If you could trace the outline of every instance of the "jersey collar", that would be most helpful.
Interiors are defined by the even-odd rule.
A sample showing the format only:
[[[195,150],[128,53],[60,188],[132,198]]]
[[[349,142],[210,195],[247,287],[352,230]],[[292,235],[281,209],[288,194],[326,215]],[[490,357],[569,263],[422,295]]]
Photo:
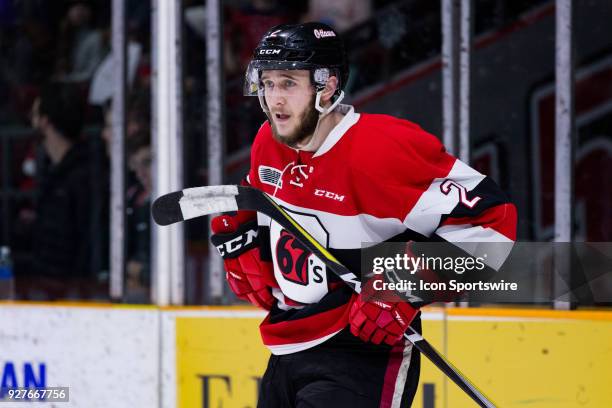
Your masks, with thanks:
[[[330,150],[355,123],[359,120],[360,114],[354,112],[354,106],[341,104],[335,110],[344,115],[343,119],[337,124],[327,136],[322,144],[314,154],[312,158],[320,156]]]

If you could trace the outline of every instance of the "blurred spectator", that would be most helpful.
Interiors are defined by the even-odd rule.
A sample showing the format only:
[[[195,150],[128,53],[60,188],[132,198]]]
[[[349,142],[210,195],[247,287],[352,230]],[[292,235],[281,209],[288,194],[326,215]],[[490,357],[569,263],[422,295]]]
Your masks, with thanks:
[[[143,89],[137,90],[131,93],[128,103],[126,119],[126,138],[129,139],[137,133],[143,130],[147,130],[150,128],[151,112],[151,96],[148,89]]]
[[[224,34],[225,44],[223,50],[224,68],[229,78],[241,75],[248,64],[253,50],[258,40],[271,26],[294,21],[302,10],[296,12],[286,4],[276,0],[251,0],[237,5],[229,5],[225,7]],[[206,40],[206,5],[191,5],[185,9],[185,22],[202,40]]]
[[[23,15],[12,25],[3,26],[0,35],[0,103],[6,104],[10,111],[4,108],[2,113],[6,119],[11,118],[11,113],[21,117],[26,116],[38,91],[37,85],[45,81],[53,73],[54,56],[53,52],[54,48],[52,30],[40,19]]]
[[[251,58],[258,41],[271,27],[279,24],[293,22],[297,17],[287,5],[288,2],[283,2],[276,0],[250,0],[246,5],[236,8],[228,8],[225,34],[229,47],[225,55],[225,65],[226,71],[230,76],[243,74]]]
[[[152,183],[151,178],[151,153],[150,130],[140,130],[129,138],[127,146],[128,156],[128,163],[130,170],[134,172],[137,181],[130,186],[127,191],[126,210],[127,219],[126,288],[126,299],[131,302],[144,302],[148,301],[150,281],[150,204]]]
[[[307,14],[303,17],[302,21],[318,21],[330,25],[338,31],[342,33],[356,25],[365,21],[371,17],[372,13],[372,7],[371,0],[309,0],[309,5]]]
[[[72,1],[61,24],[57,63],[56,67],[58,78],[65,81],[82,82],[89,80],[93,75],[96,68],[108,51],[104,44],[102,31],[94,28],[92,22],[92,5],[87,1]]]
[[[77,89],[72,85],[54,83],[44,87],[32,108],[31,117],[32,125],[40,134],[40,141],[50,164],[40,178],[40,184],[36,199],[35,214],[31,227],[31,252],[25,256],[16,256],[15,265],[18,295],[27,299],[47,299],[89,297],[95,289],[94,284],[101,269],[100,260],[100,246],[99,231],[93,229],[101,224],[103,207],[95,204],[99,200],[108,200],[103,194],[103,180],[93,178],[88,145],[81,140],[84,103]]]
[[[229,80],[226,84],[226,123],[228,123],[226,141],[228,152],[234,152],[249,145],[252,141],[252,129],[256,129],[262,122],[264,118],[255,100],[245,101],[242,94],[243,76],[258,41],[270,27],[285,23],[293,23],[298,21],[300,15],[304,13],[304,2],[300,1],[290,2],[283,2],[276,0],[250,0],[236,7],[228,6],[225,11],[225,31],[224,60],[226,76]],[[191,25],[196,25],[193,20]],[[200,18],[205,16],[201,14]]]
[[[112,109],[110,104],[104,109],[104,124],[101,133],[101,137],[104,143],[107,156],[110,158],[111,154],[112,132],[113,132],[112,125]]]
[[[151,115],[150,108],[150,93],[147,89],[133,92],[129,99],[126,116],[126,125],[125,133],[126,143],[130,144],[129,140],[136,134],[142,131],[150,129],[150,119]],[[112,131],[112,107],[109,102],[104,109],[104,125],[101,133],[101,137],[105,144],[107,154],[110,158],[111,151]]]
[[[151,172],[151,139],[149,127],[150,113],[150,94],[146,91],[134,93],[130,98],[129,106],[126,118],[126,127],[125,140],[127,163],[130,172],[127,176],[126,209],[126,230],[125,301],[133,303],[145,303],[150,301],[150,196],[152,187]],[[104,115],[105,123],[101,133],[101,137],[105,144],[107,155],[111,156],[112,126],[112,110],[109,104]]]
[[[134,41],[147,47],[150,43],[150,32],[151,10],[151,0],[127,0],[126,9],[126,17],[127,33],[130,41]]]

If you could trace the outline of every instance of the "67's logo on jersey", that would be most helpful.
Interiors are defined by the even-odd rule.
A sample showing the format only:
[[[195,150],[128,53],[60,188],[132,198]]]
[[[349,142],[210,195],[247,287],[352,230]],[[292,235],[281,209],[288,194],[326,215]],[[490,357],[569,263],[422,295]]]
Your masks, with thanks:
[[[313,266],[314,260],[311,252],[307,249],[291,234],[287,230],[282,230],[280,238],[277,243],[276,248],[276,260],[279,268],[285,279],[301,285],[307,286],[311,278],[314,283],[323,283],[322,268],[318,266]]]
[[[328,292],[326,268],[324,263],[307,249],[290,233],[272,220],[270,227],[270,239],[275,278],[283,294],[296,301],[303,303],[316,303]],[[315,216],[288,211],[295,220],[307,230],[320,243],[326,246],[328,237],[327,233]]]

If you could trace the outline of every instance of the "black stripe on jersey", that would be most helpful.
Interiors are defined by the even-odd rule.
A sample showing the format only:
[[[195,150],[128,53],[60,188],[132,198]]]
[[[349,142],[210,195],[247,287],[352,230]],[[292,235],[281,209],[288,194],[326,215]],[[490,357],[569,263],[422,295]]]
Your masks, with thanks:
[[[317,303],[307,305],[301,309],[281,310],[275,305],[270,312],[270,324],[294,320],[299,320],[310,316],[317,315],[344,305],[349,301],[353,293],[352,289],[346,285],[328,293]]]
[[[510,203],[509,199],[493,180],[486,176],[475,188],[467,193],[468,200],[470,200],[477,196],[482,198],[473,208],[471,208],[459,202],[451,212],[451,214],[443,215],[441,219],[441,224],[449,217],[455,218],[474,217],[480,214],[486,210],[501,204]]]
[[[268,226],[259,225],[258,230],[258,239],[260,244],[259,249],[260,247],[260,256],[262,261],[268,262],[272,262],[272,258],[270,240],[270,231]]]

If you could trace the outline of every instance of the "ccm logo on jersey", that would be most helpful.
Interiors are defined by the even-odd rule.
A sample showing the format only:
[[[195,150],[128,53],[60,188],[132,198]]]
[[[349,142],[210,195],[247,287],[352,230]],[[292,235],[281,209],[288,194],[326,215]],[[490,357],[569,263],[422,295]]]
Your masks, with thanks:
[[[255,229],[251,229],[231,240],[224,243],[220,245],[216,246],[221,256],[224,257],[232,255],[232,254],[243,250],[253,243],[259,232]]]
[[[263,49],[259,51],[259,54],[272,55],[280,54],[281,50],[279,49]]]
[[[328,37],[334,37],[337,35],[332,31],[330,30],[316,29],[315,28],[314,33],[315,37],[318,39]]]
[[[344,195],[340,195],[332,192],[320,189],[315,189],[314,194],[316,196],[323,197],[331,199],[342,202],[345,198],[345,196]]]

